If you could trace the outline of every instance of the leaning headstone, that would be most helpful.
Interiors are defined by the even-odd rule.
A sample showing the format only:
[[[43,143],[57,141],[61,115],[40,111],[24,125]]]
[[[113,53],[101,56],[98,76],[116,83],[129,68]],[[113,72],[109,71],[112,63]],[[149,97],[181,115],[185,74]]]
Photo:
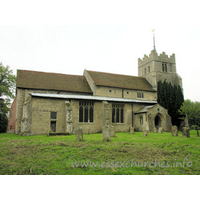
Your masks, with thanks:
[[[111,137],[115,137],[116,136],[115,133],[115,127],[114,126],[110,126],[110,135]]]
[[[182,132],[182,136],[185,137],[190,137],[189,128],[190,127],[183,127]]]
[[[199,137],[199,130],[197,128],[197,137]]]
[[[130,127],[130,134],[134,134],[134,127]]]
[[[83,131],[82,127],[78,127],[75,132],[76,136],[76,141],[83,141]]]
[[[178,136],[178,127],[176,126],[172,126],[172,136]]]
[[[143,136],[148,136],[148,130],[144,130],[143,132]]]
[[[110,129],[109,125],[106,125],[103,129],[103,141],[110,141],[111,140],[110,137]]]
[[[160,134],[163,133],[163,128],[161,127],[160,126],[158,131]]]
[[[154,127],[153,132],[156,133],[157,133],[157,129],[158,128]]]

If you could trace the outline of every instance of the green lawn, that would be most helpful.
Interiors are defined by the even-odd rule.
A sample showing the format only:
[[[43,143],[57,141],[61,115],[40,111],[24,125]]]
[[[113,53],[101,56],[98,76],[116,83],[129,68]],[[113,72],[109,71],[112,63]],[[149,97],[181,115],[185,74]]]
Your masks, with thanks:
[[[200,138],[196,136],[196,131],[190,131],[191,138],[182,137],[180,132],[178,137],[172,137],[171,133],[165,132],[162,134],[149,133],[149,137],[143,137],[142,133],[138,132],[133,135],[126,133],[116,133],[116,137],[112,138],[112,142],[102,142],[103,138],[102,134],[98,134],[84,135],[84,141],[80,142],[75,141],[75,135],[63,136],[20,136],[6,133],[4,134],[0,134],[0,174],[72,174],[70,175],[80,174],[139,174],[200,174]],[[95,164],[98,166],[89,166],[90,162]],[[185,158],[185,162],[184,167],[179,165],[182,164]],[[73,167],[74,162],[77,162],[77,167]],[[83,162],[88,163],[88,166],[83,166]],[[176,167],[179,162],[180,164]]]

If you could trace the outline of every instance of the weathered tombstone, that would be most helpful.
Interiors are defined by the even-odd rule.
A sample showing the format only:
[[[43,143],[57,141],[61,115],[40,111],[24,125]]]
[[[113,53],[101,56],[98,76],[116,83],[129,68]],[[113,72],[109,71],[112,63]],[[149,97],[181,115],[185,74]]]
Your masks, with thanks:
[[[116,135],[115,134],[115,130],[114,126],[110,126],[110,135],[111,137],[115,137]]]
[[[83,131],[82,127],[78,127],[75,132],[76,136],[76,141],[83,141]]]
[[[134,134],[134,127],[130,127],[130,134]]]
[[[172,126],[172,136],[178,136],[178,130],[177,126]]]
[[[143,136],[148,136],[148,130],[144,130],[143,132]]]
[[[160,134],[163,133],[163,128],[161,127],[160,126],[158,131]]]
[[[183,127],[182,132],[182,136],[185,137],[190,137],[189,128],[190,127]]]
[[[154,127],[153,132],[156,133],[157,133],[157,129],[158,128]]]
[[[111,140],[110,137],[110,129],[109,125],[106,125],[103,129],[103,141],[110,141]]]

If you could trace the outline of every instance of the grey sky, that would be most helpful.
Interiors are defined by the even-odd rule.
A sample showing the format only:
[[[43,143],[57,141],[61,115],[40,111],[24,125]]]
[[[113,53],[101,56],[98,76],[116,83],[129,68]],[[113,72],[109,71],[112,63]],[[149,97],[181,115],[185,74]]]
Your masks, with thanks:
[[[156,41],[156,49],[159,54],[165,51],[169,56],[175,52],[177,70],[178,74],[182,77],[184,90],[185,99],[190,99],[194,101],[200,101],[200,93],[198,93],[200,85],[199,80],[199,71],[200,65],[198,61],[200,41],[200,33],[199,12],[197,8],[197,0],[189,5],[184,1],[181,2],[181,9],[178,1],[141,1],[139,3],[135,3],[131,1],[101,1],[101,3],[94,3],[94,1],[76,1],[70,2],[58,1],[56,7],[53,3],[45,4],[45,1],[37,1],[30,6],[24,1],[19,1],[26,4],[28,9],[21,8],[15,2],[11,8],[9,1],[3,6],[1,15],[5,17],[0,26],[0,61],[5,65],[9,65],[16,75],[16,69],[34,70],[50,72],[82,75],[84,69],[137,76],[137,62],[138,58],[143,58],[144,54],[148,55],[153,48],[153,38],[152,29],[155,29]],[[13,9],[16,5],[18,9]],[[8,14],[6,9],[10,9]]]

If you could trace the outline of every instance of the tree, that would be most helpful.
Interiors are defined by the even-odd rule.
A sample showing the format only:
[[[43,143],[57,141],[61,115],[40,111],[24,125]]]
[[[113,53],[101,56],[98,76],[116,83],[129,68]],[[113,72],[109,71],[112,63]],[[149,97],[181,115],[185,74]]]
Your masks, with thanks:
[[[11,101],[14,97],[15,88],[16,80],[16,76],[14,75],[12,70],[10,70],[9,66],[4,67],[0,62],[0,133],[5,132],[6,132],[8,120],[7,113],[8,113]]]
[[[181,87],[176,85],[172,86],[171,83],[166,82],[166,80],[163,82],[159,81],[158,84],[157,94],[158,94],[157,102],[162,106],[167,109],[168,109],[168,112],[171,117],[172,121],[172,124],[178,126],[179,128],[181,121],[181,115],[179,112],[179,110],[181,106],[184,101],[184,99]]]
[[[198,129],[199,126],[200,128],[200,102],[192,102],[192,101],[188,99],[186,100],[185,100],[179,110],[179,113],[182,115],[186,115],[188,116],[188,120],[190,127],[194,126]]]

